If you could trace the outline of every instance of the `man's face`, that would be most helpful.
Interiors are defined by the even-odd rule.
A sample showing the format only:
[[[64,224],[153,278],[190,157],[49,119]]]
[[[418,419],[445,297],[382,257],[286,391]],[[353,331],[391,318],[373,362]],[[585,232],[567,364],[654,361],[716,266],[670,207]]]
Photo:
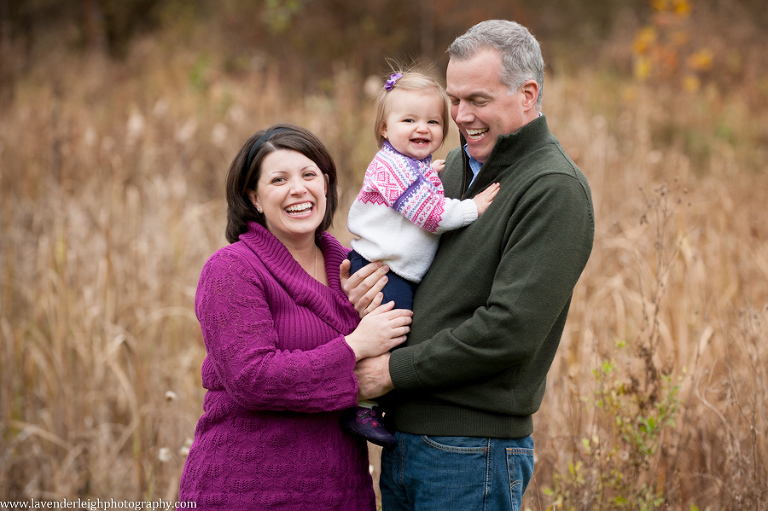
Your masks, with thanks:
[[[469,154],[480,162],[485,162],[492,150],[499,136],[515,132],[532,119],[524,88],[512,94],[501,79],[501,58],[498,51],[486,48],[467,60],[450,60],[446,72],[447,92],[451,100],[451,116],[461,132],[467,140]]]

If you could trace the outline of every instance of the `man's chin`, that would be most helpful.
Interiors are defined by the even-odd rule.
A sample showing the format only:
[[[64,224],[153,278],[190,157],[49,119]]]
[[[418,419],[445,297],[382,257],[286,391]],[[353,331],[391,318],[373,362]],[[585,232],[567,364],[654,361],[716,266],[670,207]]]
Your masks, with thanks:
[[[482,151],[478,149],[473,150],[470,146],[468,150],[469,155],[473,158],[481,163],[484,163],[488,156],[489,152],[482,150],[484,151]]]

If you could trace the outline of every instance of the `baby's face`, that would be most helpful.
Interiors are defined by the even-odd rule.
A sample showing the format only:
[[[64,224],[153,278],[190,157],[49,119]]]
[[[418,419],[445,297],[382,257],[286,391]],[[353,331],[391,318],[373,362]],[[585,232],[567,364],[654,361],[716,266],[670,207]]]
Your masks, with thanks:
[[[427,92],[425,93],[395,89],[389,93],[391,97],[389,99],[391,106],[382,129],[382,136],[388,140],[397,151],[406,156],[420,160],[430,155],[441,146],[443,139],[443,128],[445,121],[443,117],[443,104],[442,99],[439,95]]]

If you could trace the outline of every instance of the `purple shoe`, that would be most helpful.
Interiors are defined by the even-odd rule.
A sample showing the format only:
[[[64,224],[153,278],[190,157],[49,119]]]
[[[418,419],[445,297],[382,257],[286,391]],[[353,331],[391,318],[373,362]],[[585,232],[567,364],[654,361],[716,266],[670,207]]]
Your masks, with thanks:
[[[342,429],[351,434],[362,437],[374,444],[386,447],[394,447],[397,443],[395,438],[384,426],[382,422],[382,416],[378,407],[371,408],[358,407],[345,410],[341,418],[341,423]]]

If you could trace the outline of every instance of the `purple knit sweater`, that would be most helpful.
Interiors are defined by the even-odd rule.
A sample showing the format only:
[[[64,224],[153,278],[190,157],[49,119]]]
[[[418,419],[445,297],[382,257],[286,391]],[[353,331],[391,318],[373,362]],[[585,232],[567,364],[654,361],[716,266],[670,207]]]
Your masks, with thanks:
[[[373,510],[375,505],[365,442],[343,433],[338,423],[342,410],[356,405],[357,381],[354,375],[355,355],[342,337],[354,330],[360,319],[340,288],[339,266],[347,252],[331,234],[323,233],[318,242],[325,259],[328,288],[309,276],[275,237],[259,224],[252,224],[239,241],[217,251],[204,266],[196,294],[195,311],[200,322],[207,353],[202,368],[202,385],[208,389],[180,484],[180,501],[197,501],[197,510]]]

